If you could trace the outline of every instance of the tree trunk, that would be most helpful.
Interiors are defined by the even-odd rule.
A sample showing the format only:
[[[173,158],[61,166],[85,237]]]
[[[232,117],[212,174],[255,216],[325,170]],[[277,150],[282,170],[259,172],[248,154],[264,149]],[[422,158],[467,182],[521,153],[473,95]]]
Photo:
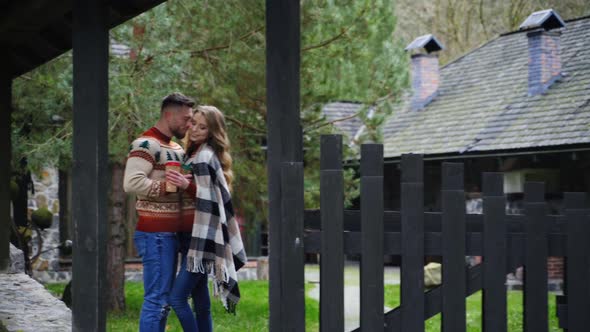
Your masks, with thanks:
[[[125,296],[124,292],[125,276],[126,242],[127,237],[126,222],[126,195],[123,189],[123,184],[124,166],[118,162],[111,165],[111,182],[109,216],[109,229],[107,275],[108,285],[108,306],[110,311],[120,312],[125,310]]]
[[[70,186],[71,182],[70,171],[59,169],[59,184],[58,188],[59,206],[59,240],[61,244],[64,244],[66,240],[72,240],[71,231],[72,230],[70,209],[71,203],[71,193]],[[61,249],[60,250],[61,257],[71,257],[71,246],[69,250]]]

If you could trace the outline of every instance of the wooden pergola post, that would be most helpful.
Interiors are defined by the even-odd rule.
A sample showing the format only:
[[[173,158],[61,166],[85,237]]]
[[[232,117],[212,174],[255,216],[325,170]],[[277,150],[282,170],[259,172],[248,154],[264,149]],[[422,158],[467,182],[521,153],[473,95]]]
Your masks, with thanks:
[[[11,105],[12,101],[11,93],[12,83],[12,79],[8,72],[8,68],[1,68],[0,73],[0,149],[2,155],[0,158],[0,271],[4,271],[9,268],[10,254],[9,245],[10,239],[11,217],[10,212],[11,208],[10,197],[11,157],[12,148],[11,141],[11,125],[12,121],[11,117],[12,109]]]
[[[269,304],[270,311],[269,324],[270,331],[284,331],[283,326],[288,327],[288,322],[296,319],[289,310],[288,303],[293,300],[285,296],[291,286],[284,283],[288,279],[286,274],[303,272],[292,266],[293,271],[288,271],[289,263],[285,258],[289,256],[286,248],[281,242],[283,232],[289,231],[282,228],[281,205],[283,193],[281,189],[281,168],[283,162],[299,162],[303,161],[302,150],[302,138],[300,120],[300,5],[299,1],[266,0],[266,61],[267,109],[268,179],[269,201]]]
[[[72,185],[77,194],[72,196],[72,216],[74,224],[73,277],[72,281],[73,319],[73,331],[106,331],[106,280],[107,198],[109,178],[108,173],[108,54],[109,50],[108,23],[108,9],[107,2],[99,0],[76,0],[73,4],[73,102],[73,129],[73,170]]]

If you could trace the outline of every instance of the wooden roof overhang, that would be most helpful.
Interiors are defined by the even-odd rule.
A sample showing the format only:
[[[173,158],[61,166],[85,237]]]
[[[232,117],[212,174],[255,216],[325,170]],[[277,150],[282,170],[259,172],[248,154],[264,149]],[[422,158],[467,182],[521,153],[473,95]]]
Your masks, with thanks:
[[[25,0],[23,1],[0,1],[0,42],[3,46],[2,65],[11,78],[15,78],[51,60],[68,51],[72,48],[72,0]],[[108,16],[109,28],[113,28],[138,15],[164,2],[164,0],[109,0],[108,5]]]

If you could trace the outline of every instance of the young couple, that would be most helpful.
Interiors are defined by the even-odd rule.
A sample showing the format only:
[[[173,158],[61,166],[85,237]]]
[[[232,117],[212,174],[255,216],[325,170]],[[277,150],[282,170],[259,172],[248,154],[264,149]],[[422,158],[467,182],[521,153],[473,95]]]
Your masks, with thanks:
[[[134,239],[135,245],[143,263],[144,299],[140,317],[140,332],[165,331],[166,321],[170,308],[175,310],[184,331],[212,331],[212,324],[207,276],[212,274],[215,293],[229,312],[234,312],[240,295],[237,283],[237,270],[245,264],[246,256],[231,202],[232,162],[223,114],[214,106],[196,106],[193,100],[179,93],[174,93],[163,98],[159,121],[131,144],[125,170],[124,187],[126,192],[136,194],[138,219]],[[183,173],[165,167],[175,163],[182,164]],[[172,137],[183,140],[186,149],[172,141]],[[196,317],[192,312],[187,300],[192,296]],[[181,253],[181,265],[177,275],[177,253]]]

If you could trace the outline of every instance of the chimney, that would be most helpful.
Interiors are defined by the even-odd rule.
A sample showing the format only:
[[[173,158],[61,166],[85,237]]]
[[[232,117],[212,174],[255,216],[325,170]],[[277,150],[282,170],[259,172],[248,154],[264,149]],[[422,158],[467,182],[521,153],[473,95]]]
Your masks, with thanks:
[[[411,71],[412,89],[411,110],[419,110],[423,108],[436,96],[440,82],[439,65],[439,61],[437,52],[443,49],[443,46],[433,35],[429,34],[417,38],[404,49],[411,52]]]
[[[520,30],[532,30],[527,33],[528,43],[528,92],[529,96],[534,96],[545,92],[555,81],[561,77],[560,38],[562,32],[554,29],[565,27],[565,23],[557,13],[551,9],[532,13],[520,26]]]

